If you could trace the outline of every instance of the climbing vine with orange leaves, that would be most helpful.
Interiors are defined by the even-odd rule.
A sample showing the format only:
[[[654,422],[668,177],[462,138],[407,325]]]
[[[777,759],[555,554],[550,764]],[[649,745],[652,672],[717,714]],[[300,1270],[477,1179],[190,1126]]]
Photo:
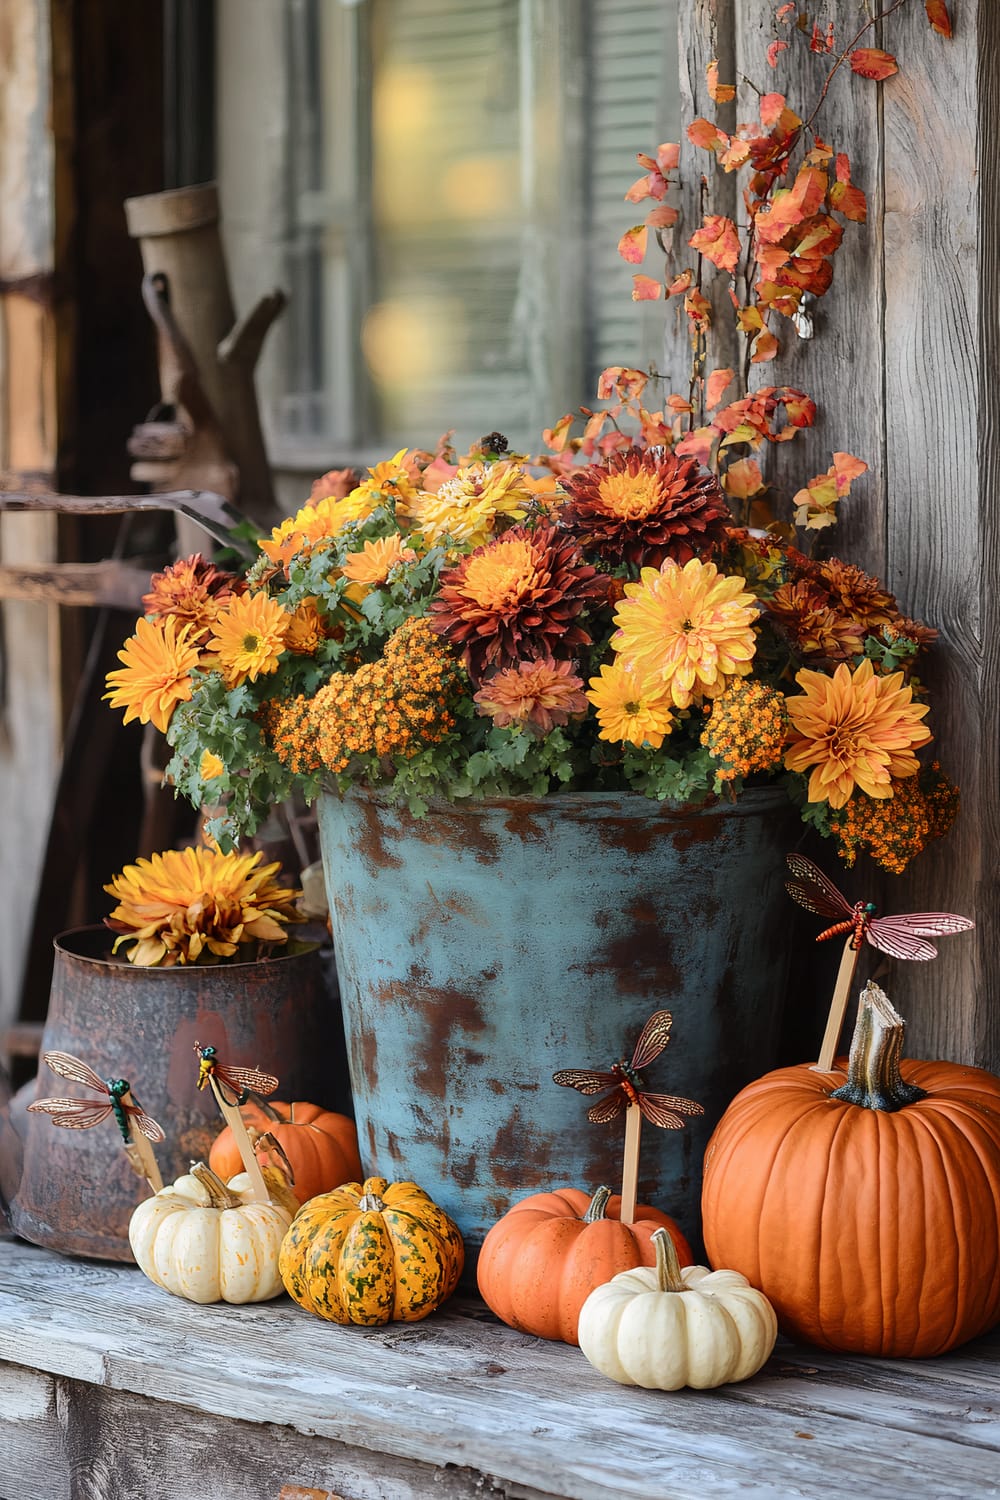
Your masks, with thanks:
[[[816,404],[806,392],[786,386],[751,386],[753,367],[774,361],[789,325],[803,338],[812,335],[812,305],[831,288],[835,256],[849,227],[866,222],[867,194],[852,178],[851,160],[820,134],[821,117],[834,76],[846,67],[864,81],[880,83],[899,71],[894,55],[867,44],[875,27],[913,0],[896,0],[878,12],[866,3],[864,20],[848,39],[838,39],[834,26],[796,3],[778,3],[765,62],[778,75],[782,54],[797,46],[817,56],[819,89],[809,111],[799,115],[782,92],[740,80],[754,102],[755,117],[729,133],[709,118],[697,117],[686,128],[687,139],[709,157],[708,172],[740,175],[743,221],[702,211],[700,227],[678,244],[672,233],[681,213],[668,199],[678,182],[680,144],[667,143],[637,157],[643,173],[624,194],[630,204],[653,203],[642,222],[624,230],[617,249],[629,264],[643,266],[653,242],[664,257],[663,274],[634,273],[632,297],[637,301],[682,298],[690,334],[691,366],[687,392],[649,400],[667,384],[660,372],[616,365],[601,372],[596,399],[606,405],[568,414],[543,435],[557,469],[581,451],[589,460],[631,447],[663,446],[704,463],[717,474],[740,523],[770,526],[791,537],[795,527],[815,535],[836,522],[838,507],[868,464],[847,452],[834,452],[829,470],[808,480],[794,495],[792,516],[775,516],[758,456],[765,446],[787,442],[816,421]],[[725,277],[737,329],[744,337],[742,368],[710,368],[713,307],[706,291],[715,277]],[[706,66],[708,95],[719,106],[737,101],[737,82],[720,82],[718,60]],[[953,36],[947,0],[924,0],[928,23],[944,39]],[[702,205],[707,197],[708,173],[701,178]],[[573,434],[579,416],[585,421],[582,436]],[[723,405],[734,386],[743,393]]]

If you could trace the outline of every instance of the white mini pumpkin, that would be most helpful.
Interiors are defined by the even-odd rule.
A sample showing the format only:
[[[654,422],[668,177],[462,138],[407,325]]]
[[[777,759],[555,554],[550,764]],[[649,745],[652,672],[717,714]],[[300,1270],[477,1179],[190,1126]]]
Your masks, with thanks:
[[[206,1165],[197,1162],[190,1171],[135,1208],[129,1227],[129,1240],[138,1265],[149,1279],[173,1294],[198,1303],[226,1302],[237,1304],[265,1301],[284,1291],[278,1271],[278,1251],[293,1214],[285,1204],[252,1202],[249,1187],[235,1177],[228,1188]]]
[[[588,1295],[579,1319],[579,1345],[592,1366],[622,1384],[673,1391],[685,1386],[705,1389],[746,1379],[759,1370],[772,1353],[777,1333],[777,1319],[769,1301],[738,1272],[695,1266],[680,1269],[673,1243],[663,1229],[653,1235],[657,1258],[656,1267],[640,1267],[620,1273]]]

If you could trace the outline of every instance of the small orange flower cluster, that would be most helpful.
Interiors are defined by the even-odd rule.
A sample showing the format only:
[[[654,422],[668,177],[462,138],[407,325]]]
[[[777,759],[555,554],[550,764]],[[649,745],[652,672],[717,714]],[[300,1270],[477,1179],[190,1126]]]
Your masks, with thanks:
[[[457,723],[449,707],[463,688],[463,675],[453,654],[426,619],[410,618],[388,639],[381,661],[364,664],[351,674],[337,672],[309,703],[308,729],[322,764],[335,774],[345,770],[355,755],[372,754],[411,758],[429,745],[441,742]]]
[[[784,694],[762,683],[737,678],[731,681],[721,695],[714,700],[711,713],[700,740],[719,764],[716,774],[719,781],[729,781],[760,771],[770,770],[780,761],[788,724]]]
[[[310,716],[312,700],[304,696],[282,700],[268,700],[260,709],[259,720],[278,759],[295,775],[308,775],[320,769],[322,764],[315,744],[314,731]]]
[[[909,862],[932,840],[947,834],[957,816],[960,798],[958,789],[941,770],[938,762],[933,762],[925,774],[902,779],[893,779],[891,799],[876,800],[857,790],[842,809],[830,813],[830,828],[838,844],[840,856],[848,866],[853,866],[859,850],[866,850],[877,863],[892,873],[902,874]]]

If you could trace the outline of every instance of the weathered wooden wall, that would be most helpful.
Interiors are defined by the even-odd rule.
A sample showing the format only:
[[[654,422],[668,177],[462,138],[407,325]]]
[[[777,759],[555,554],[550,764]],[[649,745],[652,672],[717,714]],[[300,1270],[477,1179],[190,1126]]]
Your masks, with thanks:
[[[816,306],[816,338],[802,343],[782,321],[780,356],[753,373],[753,383],[798,386],[811,394],[820,406],[816,428],[773,454],[770,480],[788,495],[829,465],[834,449],[855,453],[871,466],[848,502],[833,544],[837,553],[885,577],[907,612],[940,628],[942,638],[929,670],[938,755],[963,792],[963,812],[949,838],[927,850],[905,878],[887,877],[886,898],[896,910],[949,909],[974,915],[978,931],[968,938],[945,940],[936,963],[896,965],[889,987],[910,1022],[908,1050],[1000,1067],[1000,1011],[992,999],[1000,979],[1000,918],[996,897],[1000,826],[1000,664],[997,645],[998,489],[997,385],[1000,212],[995,167],[1000,108],[1000,10],[992,0],[963,0],[950,6],[956,27],[951,41],[932,33],[920,0],[909,0],[863,44],[883,46],[898,57],[900,73],[881,85],[839,70],[815,127],[823,139],[850,157],[853,178],[868,194],[868,224],[847,226],[831,290]],[[775,0],[695,0],[681,25],[693,114],[716,115],[705,88],[704,62],[719,55],[723,80],[744,76],[766,90],[781,90],[801,114],[817,99],[827,62],[796,46],[781,55],[773,72],[764,55],[774,30]],[[865,19],[855,0],[831,0],[822,9],[844,47]],[[698,223],[698,174],[707,158],[699,151],[688,175],[680,234],[684,240]],[[685,330],[668,330],[668,365],[680,371],[687,356]],[[725,343],[710,366],[734,363]]]
[[[51,488],[55,477],[57,430],[56,315],[54,305],[54,174],[49,0],[4,0],[0,8],[0,476],[15,475]],[[57,762],[61,726],[58,612],[54,605],[17,600],[0,603],[0,1029],[13,1013],[24,955],[23,935],[28,925]],[[57,521],[54,515],[18,515],[0,517],[0,556],[5,563],[49,563],[57,557]]]

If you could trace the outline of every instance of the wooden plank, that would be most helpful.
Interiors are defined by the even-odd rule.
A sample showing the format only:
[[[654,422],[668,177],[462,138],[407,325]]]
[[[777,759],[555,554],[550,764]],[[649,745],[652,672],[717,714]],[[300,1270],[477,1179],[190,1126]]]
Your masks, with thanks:
[[[12,1365],[0,1364],[0,1480],[5,1500],[72,1500],[71,1481],[57,1407],[57,1383],[50,1377]]]
[[[149,589],[150,570],[113,560],[99,563],[82,563],[28,564],[17,567],[0,565],[0,599],[38,600],[77,606],[99,605],[141,613],[143,596]]]
[[[997,1354],[998,1336],[936,1361],[893,1363],[831,1356],[783,1347],[762,1375],[739,1387],[671,1395],[620,1388],[598,1376],[575,1349],[522,1335],[499,1324],[475,1302],[460,1303],[424,1324],[361,1330],[322,1324],[284,1300],[255,1308],[193,1307],[162,1293],[131,1267],[75,1262],[14,1242],[0,1246],[0,1358],[74,1381],[158,1399],[192,1413],[264,1424],[279,1421],[295,1431],[410,1463],[454,1466],[492,1477],[501,1494],[517,1494],[517,1487],[578,1500],[797,1494],[852,1498],[863,1488],[901,1500],[918,1492],[956,1498],[1000,1493]],[[230,1423],[222,1451],[230,1452],[236,1424]]]
[[[995,758],[999,677],[985,678],[980,598],[990,599],[994,581],[984,572],[980,525],[996,512],[996,493],[979,473],[977,422],[980,388],[996,380],[988,363],[979,364],[978,327],[995,321],[997,226],[979,217],[980,179],[993,175],[977,136],[978,90],[983,74],[976,71],[976,3],[957,8],[955,38],[948,42],[929,31],[922,6],[905,6],[886,27],[885,45],[899,57],[900,73],[884,87],[887,552],[887,580],[907,610],[941,629],[941,639],[925,673],[932,695],[932,721],[943,766],[962,788],[965,810],[948,839],[916,861],[903,881],[893,882],[893,898],[903,910],[947,909],[970,914],[980,924],[976,937],[948,940],[934,963],[895,966],[893,1000],[909,1022],[907,1048],[911,1055],[976,1060],[1000,1068],[1000,1031],[995,1015],[987,1022],[987,995],[995,988],[1000,944],[995,888],[1000,842],[997,836],[997,779],[990,779],[984,753]],[[984,268],[992,267],[993,301],[988,284],[978,288],[973,249],[982,232]],[[992,5],[989,30],[996,45],[997,15]]]

